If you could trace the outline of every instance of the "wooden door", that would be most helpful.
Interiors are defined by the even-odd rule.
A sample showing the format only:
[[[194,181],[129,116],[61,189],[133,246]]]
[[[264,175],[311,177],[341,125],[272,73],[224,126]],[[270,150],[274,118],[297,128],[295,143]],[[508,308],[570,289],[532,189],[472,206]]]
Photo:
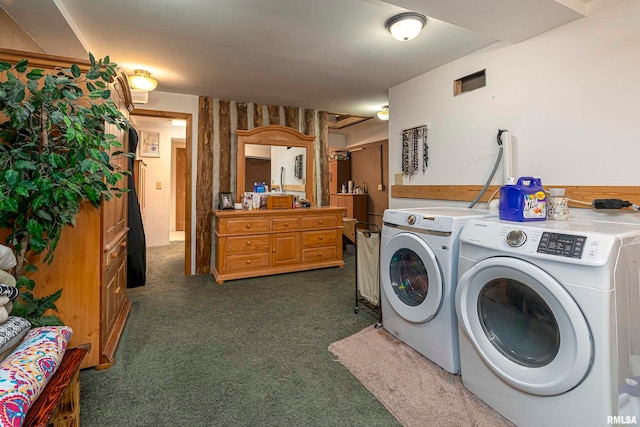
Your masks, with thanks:
[[[185,231],[186,190],[186,148],[176,148],[176,216],[175,214],[176,222],[176,231]]]

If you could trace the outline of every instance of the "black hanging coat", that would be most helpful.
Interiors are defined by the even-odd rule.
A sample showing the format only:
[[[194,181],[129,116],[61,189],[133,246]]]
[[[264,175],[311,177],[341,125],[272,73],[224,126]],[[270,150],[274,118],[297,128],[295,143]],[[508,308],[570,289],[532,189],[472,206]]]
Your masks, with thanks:
[[[134,158],[129,158],[129,169],[128,184],[129,192],[127,193],[128,201],[128,225],[129,229],[128,234],[127,261],[127,287],[131,288],[145,285],[146,281],[146,241],[139,202],[136,191],[135,184],[135,177],[133,176],[134,162]],[[135,153],[138,145],[138,135],[134,127],[129,127],[129,153]]]

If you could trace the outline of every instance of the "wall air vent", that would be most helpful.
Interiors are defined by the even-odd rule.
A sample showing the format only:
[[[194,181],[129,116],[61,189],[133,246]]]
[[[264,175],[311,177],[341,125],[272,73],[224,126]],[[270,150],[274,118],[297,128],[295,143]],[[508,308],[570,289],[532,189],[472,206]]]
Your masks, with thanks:
[[[454,81],[454,96],[455,96],[487,86],[486,85],[486,69],[485,69],[461,78]]]

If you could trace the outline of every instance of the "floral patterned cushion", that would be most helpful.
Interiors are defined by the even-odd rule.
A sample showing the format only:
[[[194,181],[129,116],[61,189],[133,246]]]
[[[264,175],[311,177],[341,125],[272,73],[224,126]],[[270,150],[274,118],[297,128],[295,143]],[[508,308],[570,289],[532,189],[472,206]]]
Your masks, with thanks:
[[[49,327],[40,327],[30,330],[15,350],[0,363],[0,426],[21,426],[27,411],[32,403],[36,400],[59,365],[62,359],[72,332],[71,328],[64,326],[51,326]]]

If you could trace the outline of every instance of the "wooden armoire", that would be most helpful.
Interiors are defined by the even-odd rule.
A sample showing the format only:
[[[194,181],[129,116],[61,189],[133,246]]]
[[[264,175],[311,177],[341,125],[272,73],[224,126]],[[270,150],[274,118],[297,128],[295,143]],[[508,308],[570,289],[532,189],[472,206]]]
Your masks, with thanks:
[[[68,226],[63,231],[51,265],[36,262],[39,270],[30,276],[37,282],[34,292],[37,296],[45,296],[62,289],[62,297],[55,303],[59,311],[55,314],[73,329],[69,348],[87,343],[92,346],[80,367],[108,368],[113,364],[115,352],[132,305],[127,296],[127,196],[103,202],[99,210],[87,203],[78,214],[75,227]],[[29,59],[29,66],[48,70],[57,67],[69,68],[74,62],[82,68],[90,66],[88,61],[78,60],[4,49],[0,49],[0,61],[15,62],[24,58]],[[110,85],[111,98],[120,111],[128,118],[133,105],[126,75],[121,71]],[[116,149],[127,152],[128,132],[120,130],[114,125],[106,124],[106,132],[114,134],[124,147]],[[120,156],[111,160],[115,167],[123,171],[128,169],[128,157]],[[117,184],[122,187],[128,186],[126,176]]]

